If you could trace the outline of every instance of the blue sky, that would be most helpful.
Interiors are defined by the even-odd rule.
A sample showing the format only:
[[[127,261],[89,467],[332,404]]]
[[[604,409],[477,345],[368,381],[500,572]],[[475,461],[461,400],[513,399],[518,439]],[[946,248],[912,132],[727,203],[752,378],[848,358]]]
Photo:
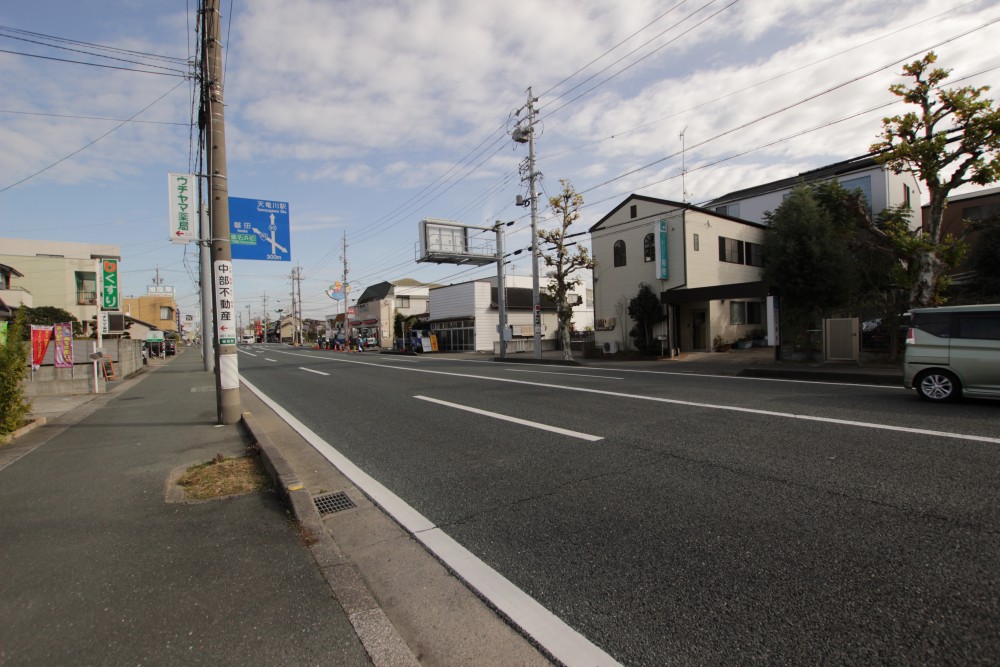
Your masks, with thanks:
[[[376,282],[406,278],[448,284],[493,274],[493,267],[467,268],[415,263],[418,220],[428,216],[485,226],[496,220],[515,220],[506,242],[508,250],[530,245],[530,211],[513,203],[528,192],[517,171],[528,150],[508,138],[530,87],[538,98],[537,168],[542,174],[540,226],[554,226],[543,203],[567,178],[585,198],[580,232],[633,192],[700,203],[718,195],[863,154],[876,138],[882,117],[905,110],[886,89],[900,79],[901,66],[933,48],[963,85],[985,85],[997,80],[1000,5],[985,1],[738,0],[654,2],[650,0],[444,1],[222,0],[229,191],[232,196],[289,202],[292,262],[236,261],[240,311],[260,315],[265,292],[269,310],[290,307],[291,266],[301,265],[305,315],[318,318],[337,309],[323,291],[342,275],[341,241],[345,233],[353,295]],[[197,315],[197,249],[168,243],[166,173],[193,171],[192,81],[180,76],[196,53],[195,0],[64,0],[46,3],[6,3],[0,10],[0,73],[5,93],[0,111],[0,237],[119,244],[124,294],[143,294],[156,271],[177,290],[181,312]],[[50,39],[54,37],[160,56],[158,74],[125,71],[151,59],[115,53],[122,61],[96,58],[93,47]],[[530,260],[524,252],[512,264],[512,273],[530,275]],[[684,135],[686,177],[682,188],[681,131]],[[65,60],[112,65],[99,68]]]

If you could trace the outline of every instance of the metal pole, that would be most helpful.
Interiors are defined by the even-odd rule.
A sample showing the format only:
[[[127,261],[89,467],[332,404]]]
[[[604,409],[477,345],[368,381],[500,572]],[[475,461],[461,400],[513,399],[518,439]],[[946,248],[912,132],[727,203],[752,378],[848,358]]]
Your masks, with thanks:
[[[234,424],[239,420],[242,412],[239,391],[239,373],[233,313],[235,301],[229,228],[229,214],[222,71],[222,44],[220,38],[220,25],[219,0],[205,0],[204,21],[204,60],[207,70],[207,76],[203,84],[208,86],[209,160],[209,202],[211,229],[211,255],[212,263],[216,345],[215,350],[218,419],[220,424]]]
[[[534,102],[538,100],[533,98],[531,89],[529,86],[527,103],[528,115],[529,172],[531,216],[532,252],[532,290],[534,345],[534,359],[541,359],[541,320],[538,263],[537,205],[534,141],[534,133],[533,128],[535,119]]]
[[[494,228],[496,233],[497,257],[497,297],[498,315],[499,343],[499,355],[501,360],[506,360],[506,341],[505,337],[507,326],[505,295],[504,250],[503,237],[503,229],[504,223],[497,221]]]

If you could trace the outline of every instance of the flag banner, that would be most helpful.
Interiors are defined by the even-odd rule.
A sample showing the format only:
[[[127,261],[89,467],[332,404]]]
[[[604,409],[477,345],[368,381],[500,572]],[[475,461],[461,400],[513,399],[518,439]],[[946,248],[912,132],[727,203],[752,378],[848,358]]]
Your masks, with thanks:
[[[73,352],[73,333],[72,322],[55,324],[54,329],[56,346],[54,351],[55,363],[55,367],[60,368],[72,368],[74,363]]]
[[[8,321],[0,321],[0,345],[6,345],[7,339],[7,335]]]
[[[44,325],[31,325],[31,332],[32,354],[32,366],[36,369],[42,365],[52,334],[52,327]]]

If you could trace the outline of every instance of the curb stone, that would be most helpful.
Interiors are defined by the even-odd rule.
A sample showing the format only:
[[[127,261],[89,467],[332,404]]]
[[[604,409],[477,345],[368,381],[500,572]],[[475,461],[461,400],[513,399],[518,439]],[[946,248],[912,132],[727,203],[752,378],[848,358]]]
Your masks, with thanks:
[[[259,446],[264,467],[273,479],[277,491],[287,503],[301,528],[304,540],[334,595],[344,610],[375,667],[418,667],[419,663],[377,602],[358,572],[343,554],[326,529],[311,496],[274,443],[250,412],[243,412],[241,424],[251,440]]]

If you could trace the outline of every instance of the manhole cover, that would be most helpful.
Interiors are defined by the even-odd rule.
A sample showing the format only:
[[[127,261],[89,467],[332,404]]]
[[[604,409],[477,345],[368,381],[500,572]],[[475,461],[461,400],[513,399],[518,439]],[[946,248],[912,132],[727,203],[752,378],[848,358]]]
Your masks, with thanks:
[[[357,507],[353,501],[343,492],[338,492],[313,497],[315,506],[321,515],[336,513]]]

